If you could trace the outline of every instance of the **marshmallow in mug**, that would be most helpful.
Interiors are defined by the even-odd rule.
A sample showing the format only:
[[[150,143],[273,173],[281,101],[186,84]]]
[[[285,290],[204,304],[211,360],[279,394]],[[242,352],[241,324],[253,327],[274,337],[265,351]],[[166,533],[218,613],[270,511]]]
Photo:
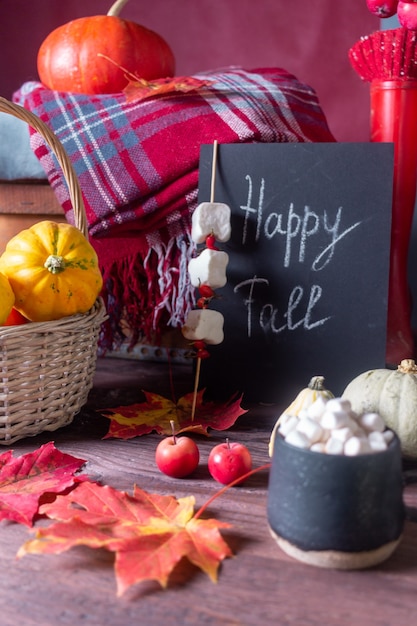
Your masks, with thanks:
[[[354,412],[349,401],[341,398],[325,399],[320,397],[297,416],[284,414],[281,419],[278,431],[286,442],[298,447],[328,454],[339,454],[349,456],[372,453],[386,450],[394,435],[393,431],[386,429],[384,421],[379,414],[370,412],[359,415]]]

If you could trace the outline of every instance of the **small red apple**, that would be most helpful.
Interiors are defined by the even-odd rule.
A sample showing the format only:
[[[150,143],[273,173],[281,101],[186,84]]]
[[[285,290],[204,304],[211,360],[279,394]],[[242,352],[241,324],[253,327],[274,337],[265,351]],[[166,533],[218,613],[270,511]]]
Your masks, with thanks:
[[[398,20],[401,26],[409,30],[417,30],[417,2],[413,1],[406,1],[401,0],[398,4],[397,14]]]
[[[397,11],[398,0],[366,0],[367,7],[372,14],[380,18],[388,18],[393,16]]]
[[[155,454],[155,461],[160,471],[169,476],[175,478],[182,478],[192,473],[198,465],[199,461],[199,450],[196,444],[191,438],[184,436],[178,437],[174,434],[165,438],[158,444]]]
[[[222,484],[226,485],[241,477],[252,469],[252,460],[250,452],[246,446],[237,442],[230,443],[227,439],[226,442],[216,445],[211,451],[208,458],[208,468],[211,475],[214,479]]]

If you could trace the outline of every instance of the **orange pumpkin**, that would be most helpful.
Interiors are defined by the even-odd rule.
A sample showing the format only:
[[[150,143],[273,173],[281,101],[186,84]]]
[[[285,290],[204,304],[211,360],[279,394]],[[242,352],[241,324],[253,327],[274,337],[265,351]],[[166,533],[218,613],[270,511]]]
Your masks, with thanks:
[[[121,92],[128,83],[127,73],[147,81],[174,76],[175,60],[171,49],[165,40],[155,32],[134,22],[120,18],[117,13],[127,0],[117,0],[107,15],[91,16],[77,19],[60,26],[49,34],[40,46],[37,61],[39,77],[43,84],[53,90],[87,94],[101,94]]]
[[[93,306],[101,289],[103,281],[95,251],[85,236],[75,227],[66,223],[57,223],[50,221],[42,221],[17,234],[7,243],[6,248],[0,258],[0,270],[7,278],[15,295],[14,307],[29,320],[37,322],[54,320],[79,313],[85,313]]]

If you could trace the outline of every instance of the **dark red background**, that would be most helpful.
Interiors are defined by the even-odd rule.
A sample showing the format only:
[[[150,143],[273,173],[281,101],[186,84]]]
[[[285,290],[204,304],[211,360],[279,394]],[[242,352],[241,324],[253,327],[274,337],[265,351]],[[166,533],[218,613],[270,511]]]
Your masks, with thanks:
[[[246,68],[273,66],[283,67],[310,85],[316,90],[332,131],[338,141],[367,141],[369,137],[369,92],[367,84],[362,83],[351,67],[347,57],[348,49],[362,36],[379,28],[379,21],[367,11],[365,0],[257,0],[130,0],[123,10],[122,16],[140,23],[158,32],[170,43],[177,60],[177,75],[184,75],[228,65],[241,65]],[[41,42],[52,29],[77,17],[105,13],[113,0],[0,0],[0,94],[8,98],[23,82],[37,78],[36,61],[37,51]]]

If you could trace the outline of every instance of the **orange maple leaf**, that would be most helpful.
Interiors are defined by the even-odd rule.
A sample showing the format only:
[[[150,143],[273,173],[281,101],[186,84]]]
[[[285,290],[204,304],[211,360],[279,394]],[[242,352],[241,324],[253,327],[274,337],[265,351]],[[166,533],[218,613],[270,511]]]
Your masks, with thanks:
[[[0,455],[0,520],[5,519],[27,525],[32,527],[34,518],[38,511],[39,503],[45,494],[60,493],[72,486],[85,478],[73,476],[87,461],[60,452],[55,447],[53,442],[49,442],[33,452],[14,458],[12,449]]]
[[[128,439],[155,431],[160,434],[171,435],[172,431],[171,421],[173,422],[175,433],[191,431],[201,434],[208,434],[208,427],[217,430],[227,430],[234,424],[239,416],[248,411],[240,407],[242,396],[231,398],[227,403],[221,404],[210,402],[203,402],[204,390],[200,390],[197,395],[194,419],[191,419],[192,411],[193,393],[186,394],[175,402],[157,394],[144,391],[146,402],[106,409],[100,409],[100,412],[111,420],[109,431],[103,438],[115,438]]]
[[[167,587],[169,576],[174,568],[184,557],[205,572],[213,582],[217,582],[218,568],[223,559],[232,556],[232,552],[220,534],[219,529],[231,526],[213,519],[201,519],[194,515],[195,498],[191,496],[177,499],[173,496],[150,494],[135,486],[133,495],[91,482],[83,482],[67,495],[58,496],[53,503],[43,505],[39,511],[55,521],[52,525],[38,529],[35,538],[28,541],[18,550],[18,557],[29,554],[59,554],[75,546],[83,545],[92,548],[102,548],[115,553],[115,572],[117,584],[117,595],[122,595],[131,585],[147,580],[155,580],[163,587]]]
[[[197,90],[210,85],[211,81],[198,79],[191,77],[175,77],[171,78],[158,79],[151,82],[138,78],[130,81],[123,91],[126,97],[127,102],[141,100],[158,95],[168,94],[174,92],[180,92],[184,93]]]

